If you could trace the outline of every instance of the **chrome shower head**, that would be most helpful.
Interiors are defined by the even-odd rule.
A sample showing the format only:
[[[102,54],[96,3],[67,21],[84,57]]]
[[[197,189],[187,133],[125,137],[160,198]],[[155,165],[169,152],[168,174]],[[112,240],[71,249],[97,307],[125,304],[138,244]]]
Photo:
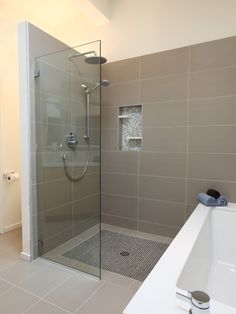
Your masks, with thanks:
[[[101,56],[89,56],[85,58],[85,61],[86,63],[94,65],[103,64],[107,62],[107,59],[105,57]]]
[[[110,83],[109,80],[108,80],[105,79],[101,81],[101,85],[102,87],[106,87],[109,86]]]

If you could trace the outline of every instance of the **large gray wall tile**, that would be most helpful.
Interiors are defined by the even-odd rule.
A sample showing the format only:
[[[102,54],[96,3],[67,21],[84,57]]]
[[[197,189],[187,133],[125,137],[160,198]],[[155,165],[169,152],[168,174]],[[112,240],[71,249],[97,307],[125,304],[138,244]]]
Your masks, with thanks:
[[[133,229],[137,230],[137,220],[128,219],[123,217],[116,216],[104,214],[102,214],[102,223],[109,224],[122,227],[124,228]]]
[[[164,76],[174,74],[188,72],[188,66],[189,48],[178,48],[180,49],[175,49],[167,51],[152,54],[141,57],[141,78],[149,78],[153,77]]]
[[[136,175],[115,174],[109,173],[103,173],[102,178],[102,192],[105,193],[117,194],[121,195],[134,196],[138,196],[138,176]]]
[[[62,180],[46,182],[42,184],[38,184],[37,194],[38,200],[38,208],[39,212],[43,210],[46,210],[61,206],[65,204],[71,203],[72,199],[72,189],[71,182],[67,179],[62,179]]]
[[[217,153],[236,153],[236,126],[211,126],[207,127],[189,127],[189,152],[194,152]]]
[[[55,235],[67,229],[72,227],[72,206],[71,204],[67,204],[51,210],[49,210],[45,212],[38,215],[39,235],[40,240],[46,239]]]
[[[72,204],[73,214],[73,224],[83,223],[86,220],[90,218],[95,216],[99,216],[100,210],[100,195],[98,194],[96,195],[90,196],[81,200],[77,201]]]
[[[188,74],[182,74],[180,75],[166,77],[155,79],[147,79],[141,81],[140,89],[140,93],[141,103],[144,103],[160,101],[176,100],[187,99],[188,93]]]
[[[101,127],[102,129],[107,128],[117,128],[118,126],[118,115],[119,115],[118,111],[118,107],[104,106],[102,106],[101,109]]]
[[[101,146],[102,150],[117,150],[118,148],[118,130],[116,129],[103,129],[101,135],[102,135],[101,140]]]
[[[190,98],[191,98],[219,96],[236,95],[236,67],[231,68],[227,68],[211,70],[196,72],[190,72]]]
[[[143,109],[143,126],[145,127],[174,126],[186,126],[187,124],[187,100],[185,101],[162,102],[159,102],[151,104],[144,104]]]
[[[140,152],[140,174],[143,175],[168,176],[171,177],[186,177],[186,153],[158,153],[144,152]]]
[[[138,198],[133,198],[116,195],[104,194],[102,194],[102,212],[103,214],[120,216],[120,217],[124,217],[132,219],[137,220],[138,200]]]
[[[225,181],[236,181],[236,154],[199,154],[189,154],[188,163],[188,178],[196,178],[212,180]]]
[[[118,151],[116,152],[103,152],[102,155],[102,171],[105,172],[125,173],[130,174],[138,174],[138,153],[136,152],[124,152]]]
[[[100,190],[100,175],[99,173],[96,173],[92,174],[88,174],[84,176],[82,180],[73,183],[73,200],[79,200],[85,197],[91,196],[92,195],[99,194]]]
[[[118,83],[122,83],[136,80],[136,82],[139,78],[139,70],[140,58],[130,58],[132,59],[127,59],[110,63],[108,63],[102,66],[102,77],[103,79],[107,79],[109,80],[111,84]]]
[[[140,221],[139,224],[139,231],[143,232],[156,234],[158,235],[170,237],[174,238],[177,234],[180,228],[176,227],[167,226],[159,224],[156,224],[144,221]]]
[[[195,99],[191,99],[189,105],[189,125],[215,125],[236,124],[236,96],[226,96],[228,97],[209,98]]]
[[[143,147],[144,151],[148,151],[169,152],[186,152],[187,146],[187,127],[172,127],[166,128],[162,127],[164,128],[144,128],[143,131]]]
[[[190,47],[190,67],[191,71],[220,67],[236,65],[236,36],[227,38],[195,45]]]
[[[144,198],[160,200],[172,202],[175,202],[184,203],[185,199],[185,186],[186,180],[181,178],[172,178],[158,177],[144,176],[140,176],[140,197]]]
[[[103,89],[102,92],[103,105],[111,105],[109,106],[124,105],[135,104],[139,103],[139,84],[137,80],[136,82],[132,82],[114,85],[111,85]]]
[[[184,204],[164,202],[152,200],[149,200],[141,198],[139,204],[139,219],[144,221],[171,226],[180,227],[183,225],[185,218],[185,208]]]

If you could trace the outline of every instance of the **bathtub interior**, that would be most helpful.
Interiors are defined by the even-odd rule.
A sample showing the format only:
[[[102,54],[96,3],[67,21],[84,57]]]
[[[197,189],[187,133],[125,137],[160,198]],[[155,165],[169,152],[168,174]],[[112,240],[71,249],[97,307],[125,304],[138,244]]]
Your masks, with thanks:
[[[235,226],[236,220],[236,206],[230,206],[226,208],[215,208],[209,211],[209,213],[200,231],[196,241],[179,277],[177,284],[177,288],[187,291],[201,290],[206,292],[214,300],[236,308],[236,300],[235,296],[236,286],[236,230]]]

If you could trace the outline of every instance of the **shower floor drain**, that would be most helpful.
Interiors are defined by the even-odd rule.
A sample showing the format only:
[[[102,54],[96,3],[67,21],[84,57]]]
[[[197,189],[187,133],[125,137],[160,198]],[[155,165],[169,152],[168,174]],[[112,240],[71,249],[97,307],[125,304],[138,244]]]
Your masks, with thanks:
[[[129,256],[130,255],[129,252],[125,251],[124,251],[119,254],[122,256]]]

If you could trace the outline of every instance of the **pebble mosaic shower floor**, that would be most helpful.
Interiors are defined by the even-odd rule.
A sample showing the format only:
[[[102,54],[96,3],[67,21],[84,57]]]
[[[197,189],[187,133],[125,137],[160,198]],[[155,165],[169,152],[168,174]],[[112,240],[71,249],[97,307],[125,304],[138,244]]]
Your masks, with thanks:
[[[155,265],[168,247],[168,244],[166,243],[143,239],[138,237],[130,236],[105,230],[102,230],[101,235],[102,247],[101,251],[102,261],[101,259],[102,269],[106,270],[141,281],[145,279]],[[98,267],[100,262],[99,257],[99,251],[100,235],[99,233],[63,254],[64,256],[89,265],[94,267]]]

